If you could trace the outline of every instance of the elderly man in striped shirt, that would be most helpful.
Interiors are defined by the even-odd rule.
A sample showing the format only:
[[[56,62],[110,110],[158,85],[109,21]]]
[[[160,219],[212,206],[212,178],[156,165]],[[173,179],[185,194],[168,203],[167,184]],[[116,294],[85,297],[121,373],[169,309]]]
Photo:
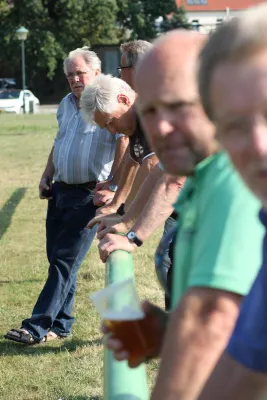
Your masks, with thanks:
[[[114,175],[116,169],[124,154],[128,141],[118,135],[113,136],[108,131],[84,122],[81,116],[79,105],[80,98],[86,84],[90,82],[100,73],[101,62],[95,53],[84,47],[72,51],[64,61],[64,71],[70,87],[72,91],[60,103],[57,114],[58,126],[58,132],[39,185],[40,198],[48,198],[48,207],[46,224],[47,244],[47,255],[49,263],[49,271],[47,280],[41,293],[34,307],[31,318],[24,320],[20,329],[12,329],[4,336],[8,339],[27,344],[35,344],[71,335],[71,329],[74,319],[71,315],[74,299],[77,272],[92,242],[95,233],[95,229],[90,230],[86,228],[88,221],[94,217],[97,208],[93,203],[93,191],[97,182],[107,179],[110,174]],[[113,163],[117,139],[116,163]]]

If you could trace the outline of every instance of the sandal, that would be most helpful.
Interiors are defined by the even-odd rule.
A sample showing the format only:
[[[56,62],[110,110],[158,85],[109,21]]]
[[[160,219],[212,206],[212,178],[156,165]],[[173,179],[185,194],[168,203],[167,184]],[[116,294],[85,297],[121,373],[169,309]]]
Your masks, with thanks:
[[[35,340],[29,332],[23,328],[19,329],[14,328],[14,329],[9,330],[5,336],[4,334],[4,338],[17,342],[29,345],[40,343],[40,341]]]
[[[65,338],[65,337],[58,335],[54,332],[53,331],[49,331],[45,337],[43,339],[39,340],[34,339],[30,333],[25,329],[21,328],[22,329],[17,329],[16,328],[9,330],[5,336],[4,334],[4,338],[17,342],[29,345],[39,344],[44,343],[55,340]]]

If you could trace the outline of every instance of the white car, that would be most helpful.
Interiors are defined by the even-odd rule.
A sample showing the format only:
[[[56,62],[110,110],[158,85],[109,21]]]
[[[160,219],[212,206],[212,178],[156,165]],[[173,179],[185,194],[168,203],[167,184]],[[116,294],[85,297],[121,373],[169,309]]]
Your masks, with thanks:
[[[0,91],[0,112],[2,111],[14,113],[19,114],[23,114],[23,105],[25,101],[25,112],[27,113],[31,112],[36,114],[39,110],[40,103],[38,98],[34,96],[32,92],[28,90],[14,89],[4,89]]]

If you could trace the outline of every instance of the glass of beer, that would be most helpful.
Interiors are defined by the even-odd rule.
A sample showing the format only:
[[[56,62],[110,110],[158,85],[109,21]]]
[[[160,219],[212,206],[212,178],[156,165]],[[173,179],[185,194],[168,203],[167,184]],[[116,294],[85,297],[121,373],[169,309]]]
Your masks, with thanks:
[[[151,319],[145,315],[141,307],[140,301],[137,294],[134,280],[131,278],[111,285],[95,293],[91,297],[92,301],[107,327],[113,336],[121,341],[125,350],[129,353],[129,362],[133,362],[141,357],[149,354],[154,347],[153,339],[153,325]]]

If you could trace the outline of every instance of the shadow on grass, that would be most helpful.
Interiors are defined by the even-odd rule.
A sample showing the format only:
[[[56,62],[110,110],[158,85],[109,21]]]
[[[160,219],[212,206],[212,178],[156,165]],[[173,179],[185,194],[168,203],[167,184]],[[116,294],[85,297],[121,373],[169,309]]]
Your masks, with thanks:
[[[43,282],[43,280],[41,279],[30,279],[26,280],[19,281],[9,280],[0,280],[0,286],[2,286],[6,284],[19,284],[30,283]]]
[[[53,353],[55,354],[65,352],[73,352],[82,347],[102,346],[102,342],[101,339],[88,340],[72,339],[66,339],[65,341],[63,339],[53,342],[59,344],[59,346],[53,346],[51,342],[46,344],[34,345],[26,345],[8,340],[4,340],[0,342],[0,356],[18,356],[22,355],[32,357],[39,356],[43,354]]]
[[[13,193],[1,209],[0,212],[0,241],[3,236],[7,230],[11,223],[13,214],[14,214],[16,208],[24,196],[27,190],[26,188],[17,188]]]
[[[89,397],[81,395],[79,396],[71,396],[65,397],[64,395],[63,399],[66,400],[102,400],[103,398],[104,397],[95,396],[91,396]]]
[[[18,133],[11,132],[7,133],[0,133],[0,136],[8,136],[6,137],[15,136],[22,136],[26,134],[24,133]]]

